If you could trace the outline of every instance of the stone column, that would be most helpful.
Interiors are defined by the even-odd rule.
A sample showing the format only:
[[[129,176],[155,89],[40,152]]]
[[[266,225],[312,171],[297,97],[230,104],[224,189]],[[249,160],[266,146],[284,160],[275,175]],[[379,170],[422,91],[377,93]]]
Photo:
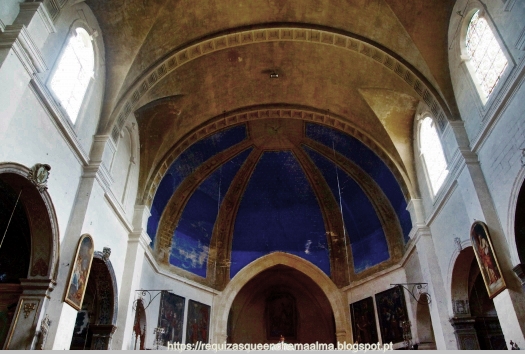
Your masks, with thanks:
[[[422,228],[418,230],[418,237],[416,245],[421,269],[426,282],[429,284],[429,293],[431,296],[431,301],[430,308],[431,318],[436,344],[438,350],[447,349],[457,349],[457,346],[451,325],[450,326],[447,304],[448,298],[447,293],[435,251],[434,245],[429,228]]]
[[[119,306],[117,324],[117,329],[113,337],[112,345],[112,349],[134,349],[131,345],[132,336],[134,321],[134,316],[133,303],[135,299],[136,290],[140,289],[140,282],[145,254],[145,250],[149,247],[151,240],[146,232],[147,228],[147,222],[150,215],[149,207],[143,205],[136,206],[133,219],[133,227],[134,231],[129,235],[123,278],[119,300]]]
[[[21,281],[22,294],[20,296],[16,310],[12,321],[11,328],[7,335],[4,350],[17,349],[30,350],[35,348],[39,338],[41,323],[45,316],[49,294],[54,289],[54,284],[51,280],[33,279],[25,279]]]

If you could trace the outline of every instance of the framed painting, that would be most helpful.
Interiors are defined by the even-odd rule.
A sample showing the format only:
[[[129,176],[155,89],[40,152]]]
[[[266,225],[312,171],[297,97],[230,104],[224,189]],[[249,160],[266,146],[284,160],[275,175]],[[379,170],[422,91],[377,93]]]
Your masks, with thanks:
[[[382,292],[375,295],[377,310],[379,319],[382,343],[393,343],[404,342],[402,323],[408,319],[408,317],[403,289],[400,285]]]
[[[472,224],[470,234],[471,240],[475,255],[485,284],[490,299],[494,297],[506,288],[506,284],[502,275],[500,267],[495,254],[488,229],[485,223],[477,221]]]
[[[82,304],[90,272],[94,251],[94,242],[90,235],[84,233],[80,238],[72,265],[64,301],[77,310],[77,311],[81,309]]]
[[[208,343],[209,337],[209,328],[210,310],[210,306],[203,304],[193,300],[189,300],[188,304],[188,308],[186,336],[186,343],[195,343],[199,342],[204,343]]]
[[[175,342],[182,343],[183,329],[185,302],[185,298],[166,291],[163,291],[161,295],[158,322],[158,327],[164,328],[164,332],[160,338],[163,346],[167,346],[167,342],[173,343]]]
[[[272,340],[279,340],[281,335],[288,339],[296,339],[297,335],[296,306],[294,297],[287,293],[274,293],[267,297],[265,307],[265,322],[267,335],[267,339]]]
[[[378,337],[373,300],[372,296],[356,302],[351,304],[350,307],[352,326],[353,337],[354,343],[368,343],[370,344],[378,342]]]

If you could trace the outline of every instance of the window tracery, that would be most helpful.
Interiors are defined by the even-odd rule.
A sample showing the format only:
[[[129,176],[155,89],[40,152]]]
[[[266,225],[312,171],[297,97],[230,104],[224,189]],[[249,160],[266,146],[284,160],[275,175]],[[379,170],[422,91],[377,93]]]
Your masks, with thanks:
[[[498,42],[487,21],[478,10],[473,15],[468,25],[465,41],[466,52],[468,56],[472,76],[475,77],[483,100],[488,99],[506,68],[508,64],[507,58]]]

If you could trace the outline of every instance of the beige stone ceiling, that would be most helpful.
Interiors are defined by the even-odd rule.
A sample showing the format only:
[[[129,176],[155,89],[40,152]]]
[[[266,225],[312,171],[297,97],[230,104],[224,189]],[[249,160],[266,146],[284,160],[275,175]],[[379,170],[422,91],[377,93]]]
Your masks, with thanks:
[[[180,142],[213,120],[243,110],[249,111],[260,107],[280,109],[284,107],[320,112],[327,116],[333,116],[371,138],[382,152],[388,155],[404,177],[411,194],[416,194],[412,146],[414,112],[423,95],[417,92],[417,86],[385,64],[387,55],[400,63],[427,87],[449,119],[454,119],[457,112],[449,76],[446,37],[453,1],[401,0],[367,0],[331,1],[309,0],[203,0],[87,0],[102,28],[106,54],[107,82],[100,132],[111,132],[119,114],[145,80],[149,80],[148,88],[134,102],[132,111],[136,111],[140,129],[141,149],[141,172],[139,189],[143,191],[167,156]],[[151,73],[171,56],[180,64],[158,79],[152,80]],[[317,43],[309,37],[320,31],[335,38],[332,45],[326,45],[322,32]],[[198,54],[178,54],[199,43]],[[233,39],[244,41],[245,31],[251,32],[249,42],[231,45]],[[280,28],[292,28],[289,41]],[[277,40],[270,40],[273,29],[281,32]],[[363,44],[373,49],[369,56],[363,54]],[[345,47],[337,47],[337,38],[345,38]],[[273,71],[279,74],[279,79],[270,79],[269,74]],[[351,43],[358,43],[358,51],[349,50]],[[220,47],[221,37],[226,41],[224,48]],[[207,42],[212,49],[205,53]],[[381,59],[373,57],[377,51]]]

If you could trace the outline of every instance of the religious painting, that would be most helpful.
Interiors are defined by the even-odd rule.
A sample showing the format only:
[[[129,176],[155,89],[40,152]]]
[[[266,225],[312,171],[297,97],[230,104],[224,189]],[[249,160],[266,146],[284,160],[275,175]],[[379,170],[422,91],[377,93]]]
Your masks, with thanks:
[[[408,320],[408,317],[403,289],[400,285],[387,290],[375,295],[376,303],[380,326],[381,335],[383,343],[396,343],[404,341],[402,323]]]
[[[66,288],[65,299],[63,300],[77,310],[81,309],[84,296],[90,272],[94,251],[94,245],[93,240],[90,235],[84,234],[80,238],[75,256],[71,267],[71,271],[68,284]]]
[[[353,337],[354,343],[368,343],[370,344],[378,342],[378,336],[375,317],[374,306],[372,296],[351,304],[350,306],[352,325]]]
[[[297,325],[296,318],[296,311],[295,298],[291,295],[287,293],[273,293],[267,297],[265,307],[265,318],[267,335],[267,339],[272,340],[279,340],[281,335],[288,339],[296,339],[296,329]]]
[[[158,322],[158,327],[163,328],[165,332],[160,335],[160,344],[166,347],[168,343],[173,343],[175,342],[182,343],[183,327],[185,302],[185,298],[166,291],[162,291],[160,303]]]
[[[188,307],[187,325],[186,334],[186,343],[191,343],[193,344],[199,342],[204,343],[208,343],[209,337],[210,306],[191,300],[189,300]]]
[[[506,285],[501,272],[491,241],[488,229],[485,223],[477,221],[472,224],[470,235],[473,248],[488,294],[491,299],[505,289]]]

